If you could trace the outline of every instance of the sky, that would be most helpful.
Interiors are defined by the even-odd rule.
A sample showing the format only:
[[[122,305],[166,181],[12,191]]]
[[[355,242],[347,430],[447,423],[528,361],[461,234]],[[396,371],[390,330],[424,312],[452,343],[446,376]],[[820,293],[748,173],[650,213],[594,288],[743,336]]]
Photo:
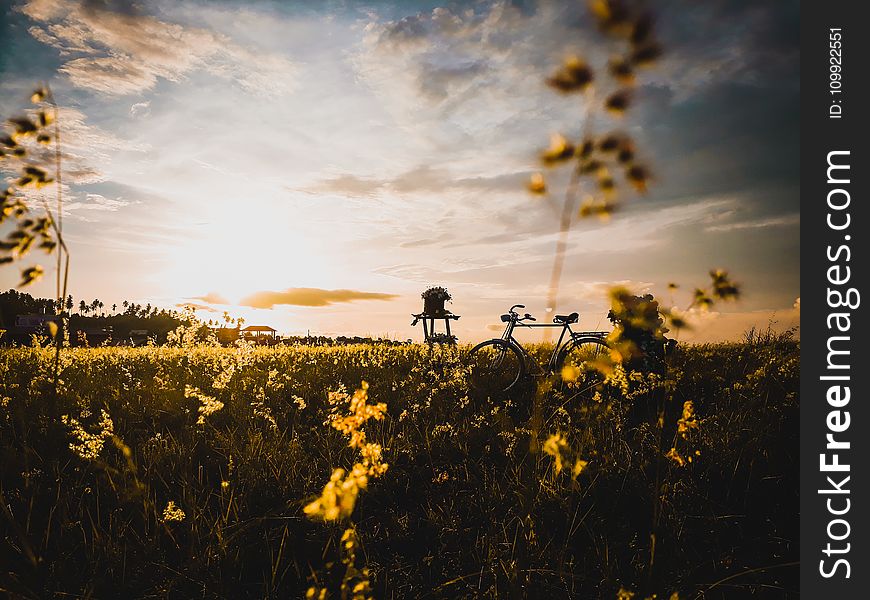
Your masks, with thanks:
[[[421,292],[430,285],[445,285],[455,298],[448,307],[462,318],[453,327],[463,342],[483,339],[500,330],[499,315],[516,302],[543,320],[558,229],[565,170],[547,173],[551,195],[531,196],[524,183],[541,168],[538,157],[554,132],[575,140],[585,128],[629,133],[654,176],[647,195],[626,194],[612,220],[576,219],[570,231],[556,312],[581,312],[581,328],[606,328],[607,290],[615,284],[658,296],[666,306],[686,307],[692,288],[707,283],[710,268],[726,268],[744,289],[742,300],[693,316],[695,327],[680,337],[688,341],[736,339],[751,325],[785,327],[799,324],[799,2],[655,2],[657,34],[666,52],[659,63],[639,76],[633,109],[621,118],[583,109],[588,96],[557,94],[544,81],[569,55],[581,56],[594,66],[605,64],[615,47],[597,31],[583,2],[265,2],[146,0],[5,0],[0,3],[0,115],[7,117],[25,110],[35,84],[48,81],[59,103],[64,151],[65,235],[71,254],[70,290],[76,300],[99,298],[108,306],[126,299],[169,308],[192,303],[205,321],[228,311],[252,324],[270,324],[284,334],[370,335],[420,339],[423,332],[410,326],[410,314],[422,309]],[[0,289],[17,285],[18,269],[0,268]],[[54,273],[27,291],[52,298]]]

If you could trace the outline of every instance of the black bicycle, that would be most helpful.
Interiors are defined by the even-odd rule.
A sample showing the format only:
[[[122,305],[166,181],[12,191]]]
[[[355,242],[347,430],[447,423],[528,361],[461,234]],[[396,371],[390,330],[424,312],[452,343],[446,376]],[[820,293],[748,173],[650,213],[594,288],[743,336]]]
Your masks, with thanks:
[[[518,304],[511,307],[508,313],[501,315],[501,321],[507,324],[501,337],[485,341],[472,348],[468,356],[470,383],[475,390],[491,393],[503,393],[511,389],[526,376],[545,376],[563,372],[564,367],[578,368],[574,376],[589,372],[588,363],[597,359],[609,351],[606,339],[607,331],[595,331],[573,332],[571,326],[579,321],[579,313],[575,312],[568,315],[556,315],[551,323],[532,324],[527,322],[537,320],[527,312],[522,316],[514,309],[525,309],[524,305]],[[560,327],[562,330],[546,366],[542,368],[538,361],[512,336],[516,327],[540,328],[547,327],[551,328]]]

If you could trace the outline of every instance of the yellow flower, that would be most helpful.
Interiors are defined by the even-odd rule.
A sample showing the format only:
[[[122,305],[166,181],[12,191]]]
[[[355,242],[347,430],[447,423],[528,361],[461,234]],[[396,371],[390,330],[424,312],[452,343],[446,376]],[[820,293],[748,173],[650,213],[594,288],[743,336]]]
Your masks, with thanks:
[[[568,382],[576,382],[580,376],[581,372],[580,368],[574,365],[565,365],[561,371],[561,377],[563,381]]]
[[[589,462],[581,459],[577,459],[572,470],[572,476],[575,480],[579,476],[586,467]]]
[[[544,177],[541,173],[534,173],[531,177],[527,185],[528,188],[531,193],[541,195],[546,194],[547,190],[547,186]]]
[[[631,600],[635,597],[636,593],[621,587],[617,594],[617,600]]]
[[[557,474],[563,469],[562,453],[568,446],[567,441],[561,433],[557,433],[550,436],[545,442],[542,447],[543,451],[554,458],[554,467]]]
[[[87,431],[78,420],[62,414],[61,419],[63,424],[70,428],[70,434],[78,441],[69,443],[70,449],[81,458],[85,460],[96,460],[99,456],[106,440],[114,437],[114,427],[112,419],[107,411],[101,409],[101,417],[98,423],[98,430],[95,434]]]
[[[351,472],[347,473],[341,468],[335,469],[329,481],[324,488],[320,497],[307,505],[304,509],[305,514],[311,518],[315,518],[327,521],[334,521],[347,518],[352,514],[359,491],[366,488],[368,482],[367,469],[357,462]]]
[[[205,425],[205,418],[219,411],[224,407],[224,403],[214,398],[203,393],[198,388],[187,385],[185,388],[185,398],[197,398],[200,403],[198,410],[199,416],[197,421],[197,425]]]
[[[575,147],[565,137],[557,133],[551,136],[551,143],[549,147],[541,156],[542,161],[549,166],[569,159],[574,155]]]
[[[666,455],[666,457],[672,460],[680,467],[685,467],[686,461],[680,454],[676,447],[672,447]]]
[[[164,509],[162,519],[164,523],[173,522],[180,522],[184,520],[186,516],[185,512],[181,508],[176,505],[174,501],[170,500]]]
[[[678,431],[683,438],[687,437],[689,430],[698,429],[699,425],[699,421],[695,413],[693,401],[689,400],[684,402],[682,414],[681,418],[678,421]]]
[[[311,600],[325,600],[327,597],[327,588],[319,588],[312,586],[307,590],[306,595],[306,599]]]

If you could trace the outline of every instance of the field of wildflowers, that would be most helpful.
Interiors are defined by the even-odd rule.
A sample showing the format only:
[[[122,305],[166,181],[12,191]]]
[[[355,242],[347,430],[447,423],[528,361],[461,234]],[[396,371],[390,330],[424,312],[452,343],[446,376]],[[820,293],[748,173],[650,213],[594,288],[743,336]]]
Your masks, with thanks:
[[[519,386],[510,398],[479,398],[468,389],[461,348],[424,346],[104,348],[63,350],[56,396],[53,381],[54,349],[18,348],[0,351],[1,589],[14,597],[242,598],[327,597],[499,597],[662,598],[789,597],[797,589],[797,439],[799,344],[788,339],[769,337],[738,344],[686,347],[671,355],[667,376],[612,370],[591,401],[568,386]]]

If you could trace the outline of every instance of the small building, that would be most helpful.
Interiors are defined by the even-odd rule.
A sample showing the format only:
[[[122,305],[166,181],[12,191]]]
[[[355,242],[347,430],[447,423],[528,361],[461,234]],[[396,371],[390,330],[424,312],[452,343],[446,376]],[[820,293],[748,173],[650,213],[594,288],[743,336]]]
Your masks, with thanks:
[[[17,344],[26,345],[30,344],[34,335],[41,336],[46,336],[50,334],[50,323],[53,322],[59,326],[61,325],[60,317],[55,315],[37,314],[26,314],[24,315],[17,315],[13,326],[5,330],[0,339],[4,345],[9,344]]]
[[[246,327],[240,331],[241,338],[263,344],[273,344],[277,342],[277,330],[269,326],[263,325],[252,325]]]
[[[16,315],[15,327],[23,331],[30,332],[47,331],[49,322],[60,322],[59,316],[54,315],[34,314]]]
[[[81,327],[76,327],[73,333],[74,345],[85,346],[99,346],[107,344],[111,342],[113,333],[113,326],[91,326]]]
[[[129,331],[128,339],[130,344],[134,346],[141,346],[147,344],[149,339],[152,335],[150,331],[145,329],[133,329]]]

